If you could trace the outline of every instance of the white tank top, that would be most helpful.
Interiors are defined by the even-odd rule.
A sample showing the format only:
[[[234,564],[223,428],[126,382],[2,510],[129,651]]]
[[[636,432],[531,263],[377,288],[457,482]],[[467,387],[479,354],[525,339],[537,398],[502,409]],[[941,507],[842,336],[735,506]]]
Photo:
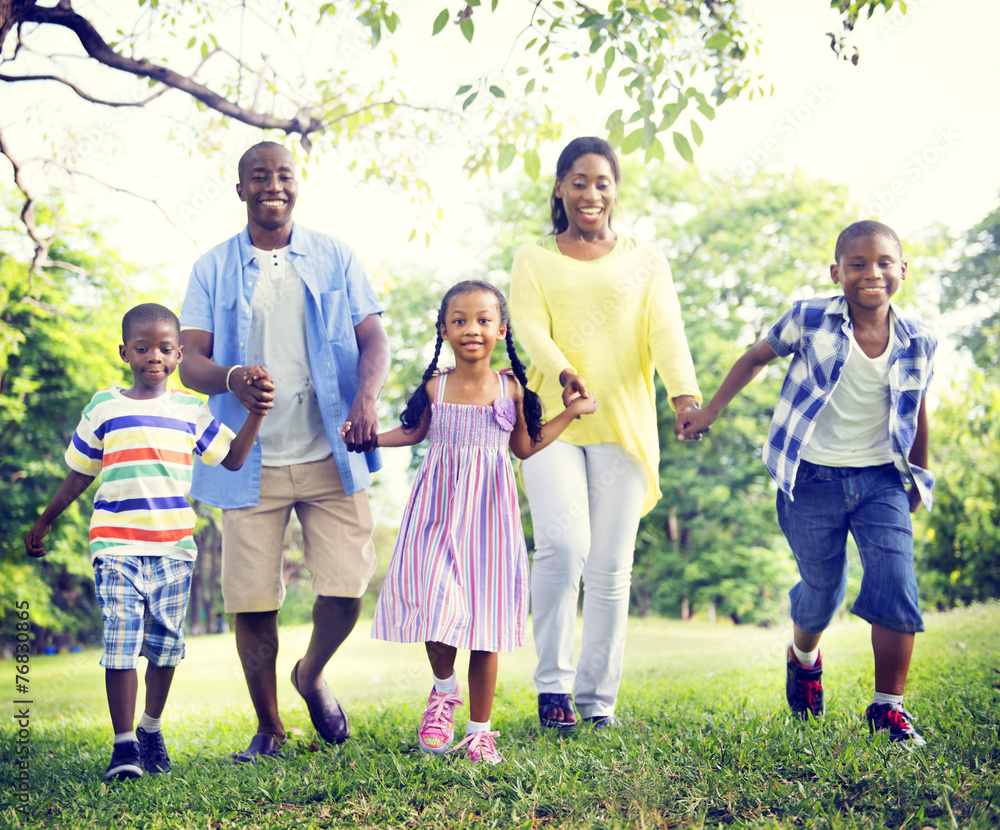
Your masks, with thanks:
[[[840,378],[825,407],[818,417],[811,438],[800,454],[802,459],[820,465],[836,467],[863,467],[876,466],[893,462],[889,434],[890,396],[888,376],[890,355],[895,337],[893,327],[890,323],[890,341],[882,355],[870,359],[851,336],[849,355]]]

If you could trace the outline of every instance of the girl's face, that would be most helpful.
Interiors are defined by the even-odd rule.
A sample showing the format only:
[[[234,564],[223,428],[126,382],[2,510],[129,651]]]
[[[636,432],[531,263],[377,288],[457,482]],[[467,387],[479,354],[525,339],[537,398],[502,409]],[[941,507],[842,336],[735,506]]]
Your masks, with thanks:
[[[601,154],[584,154],[577,158],[563,179],[557,181],[555,187],[555,197],[562,199],[570,229],[588,234],[607,229],[617,194],[617,187],[610,162]]]
[[[457,295],[450,300],[441,330],[441,338],[448,342],[458,360],[473,362],[484,359],[489,360],[497,340],[506,338],[506,326],[502,324],[498,301],[493,293],[486,291],[476,291]]]

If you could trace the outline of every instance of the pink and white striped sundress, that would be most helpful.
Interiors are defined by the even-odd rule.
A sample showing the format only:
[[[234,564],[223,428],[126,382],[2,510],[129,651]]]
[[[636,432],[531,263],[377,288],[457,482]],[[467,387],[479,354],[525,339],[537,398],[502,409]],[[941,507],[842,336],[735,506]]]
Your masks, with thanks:
[[[506,378],[498,372],[500,399],[493,406],[463,405],[443,402],[447,371],[439,376],[437,392],[432,406],[428,451],[415,479],[384,584],[377,602],[371,637],[396,642],[440,642],[459,648],[492,652],[511,651],[524,643],[529,591],[527,552],[521,525],[515,478],[508,449],[513,417],[501,403],[507,401]]]

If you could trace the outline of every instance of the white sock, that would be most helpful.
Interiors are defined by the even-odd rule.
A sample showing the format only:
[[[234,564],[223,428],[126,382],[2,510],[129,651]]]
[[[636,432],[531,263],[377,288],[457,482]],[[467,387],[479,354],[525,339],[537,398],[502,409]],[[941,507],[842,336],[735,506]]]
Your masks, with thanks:
[[[137,740],[134,730],[123,733],[116,733],[114,737],[114,744],[129,742],[136,742]]]
[[[808,652],[802,651],[792,642],[792,648],[795,656],[800,665],[806,668],[814,668],[819,659],[820,650],[818,646],[815,650]]]
[[[147,733],[153,733],[161,731],[161,724],[162,718],[151,718],[144,711],[137,725],[137,728],[142,728]]]
[[[478,722],[468,719],[466,726],[466,736],[478,732],[490,731],[491,725],[490,719],[485,722]]]
[[[441,679],[434,675],[434,687],[437,692],[441,694],[455,694],[457,687],[457,676],[454,671],[449,678]]]
[[[893,695],[885,693],[881,693],[876,691],[873,697],[873,702],[876,704],[890,704],[894,709],[898,710],[902,709],[903,695]]]

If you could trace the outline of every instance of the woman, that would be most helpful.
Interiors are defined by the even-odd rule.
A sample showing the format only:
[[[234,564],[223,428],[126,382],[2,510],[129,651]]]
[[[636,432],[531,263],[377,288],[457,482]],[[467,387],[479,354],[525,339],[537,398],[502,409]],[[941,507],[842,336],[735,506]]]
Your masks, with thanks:
[[[658,248],[615,233],[610,224],[621,173],[612,147],[600,138],[577,138],[559,156],[552,199],[553,234],[519,250],[513,265],[510,308],[518,336],[532,362],[527,378],[548,412],[556,412],[577,396],[595,392],[600,403],[597,413],[568,427],[561,438],[523,463],[522,470],[533,522],[535,546],[531,577],[532,617],[538,664],[534,677],[539,694],[539,715],[542,726],[571,730],[577,723],[572,694],[580,717],[599,728],[612,725],[623,664],[632,561],[639,520],[659,499],[658,472],[659,449],[653,379],[654,365],[664,383],[682,428],[682,411],[698,407],[701,398],[667,261]],[[572,662],[581,578],[584,588],[582,645],[577,669]]]

